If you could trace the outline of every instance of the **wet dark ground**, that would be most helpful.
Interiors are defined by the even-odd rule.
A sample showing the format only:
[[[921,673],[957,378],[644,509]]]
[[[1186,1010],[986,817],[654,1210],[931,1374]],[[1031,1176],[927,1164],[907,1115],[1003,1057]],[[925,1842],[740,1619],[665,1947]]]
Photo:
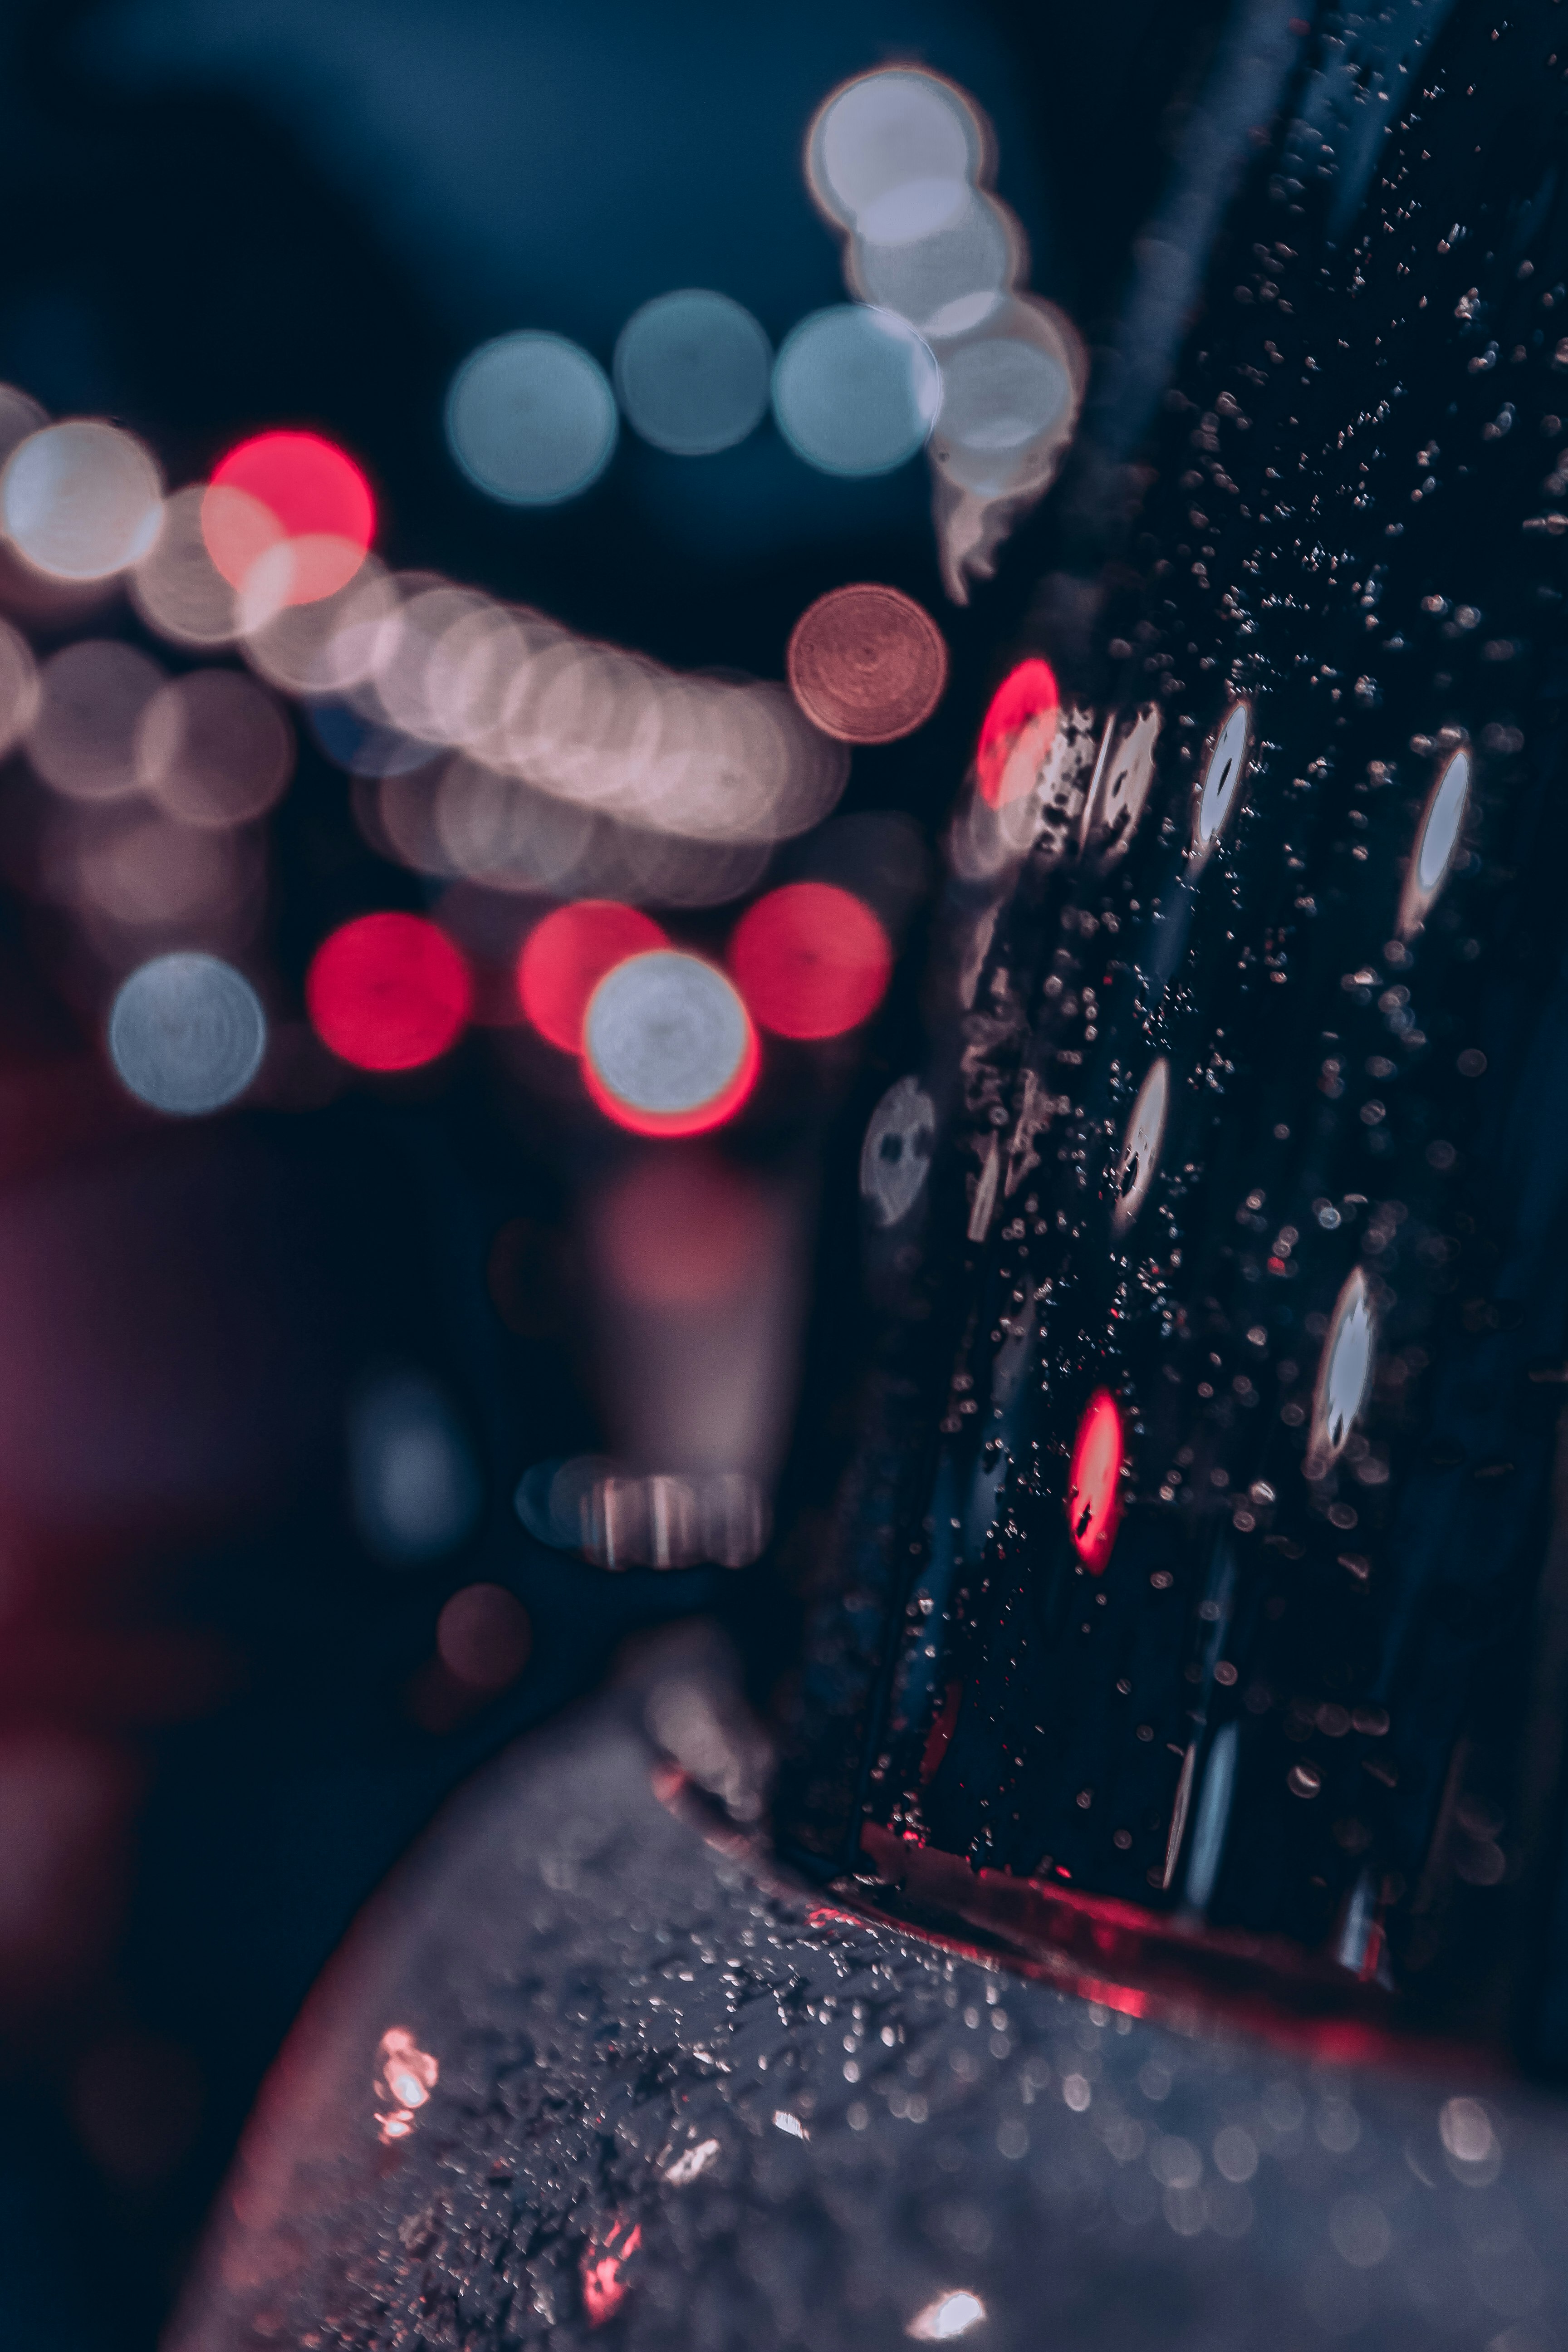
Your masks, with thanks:
[[[1439,2073],[1331,2070],[1204,2026],[1181,2034],[821,1911],[713,1846],[655,1796],[642,1699],[625,1692],[513,1748],[463,1791],[366,1914],[308,2009],[264,2095],[172,2342],[172,2352],[256,2352],[260,2346],[470,2352],[505,2344],[768,2352],[963,2338],[985,2352],[1021,2347],[1303,2348],[1324,2342],[1549,2352],[1568,2336],[1568,2113],[1546,2097],[1480,2079],[1462,2057]],[[701,1748],[700,1696],[680,1678],[663,1686],[664,1721],[684,1712]]]

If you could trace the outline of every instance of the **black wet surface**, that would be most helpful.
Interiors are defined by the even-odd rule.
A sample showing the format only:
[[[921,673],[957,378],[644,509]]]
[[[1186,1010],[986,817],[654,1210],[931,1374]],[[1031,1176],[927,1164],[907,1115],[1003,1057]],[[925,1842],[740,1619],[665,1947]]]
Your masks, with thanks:
[[[1178,2033],[814,1908],[715,1850],[651,1793],[652,1756],[631,1700],[620,1697],[512,1749],[463,1793],[365,1916],[284,2053],[233,2176],[171,2352],[559,2346],[825,2347],[896,2345],[944,2299],[974,2347],[1295,2347],[1327,2342],[1552,2352],[1568,2315],[1568,2256],[1560,2217],[1568,2185],[1568,2118],[1553,2103],[1477,2078],[1461,2058],[1439,2074],[1327,2068],[1204,2028]],[[439,2070],[402,2140],[383,2142],[382,2036],[400,2028]],[[676,1708],[704,1702],[678,1681]]]

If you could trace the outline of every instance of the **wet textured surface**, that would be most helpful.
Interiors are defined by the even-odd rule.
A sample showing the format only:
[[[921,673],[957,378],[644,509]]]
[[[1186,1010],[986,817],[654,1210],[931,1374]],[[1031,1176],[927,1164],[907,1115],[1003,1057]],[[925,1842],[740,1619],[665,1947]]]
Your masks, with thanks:
[[[1568,2265],[1559,2218],[1568,2179],[1568,2117],[1547,2102],[1470,2079],[1317,2070],[1260,2045],[1164,2031],[812,1908],[709,1847],[650,1793],[651,1755],[630,1701],[617,1700],[510,1751],[465,1792],[372,1909],[313,2000],[263,2099],[174,2343],[178,2352],[577,2344],[655,2347],[889,2346],[941,2330],[942,2297],[974,2296],[945,2311],[975,2347],[1309,2347],[1327,2342],[1547,2352],[1560,2341]],[[654,1689],[659,1719],[701,1704],[679,1680]]]

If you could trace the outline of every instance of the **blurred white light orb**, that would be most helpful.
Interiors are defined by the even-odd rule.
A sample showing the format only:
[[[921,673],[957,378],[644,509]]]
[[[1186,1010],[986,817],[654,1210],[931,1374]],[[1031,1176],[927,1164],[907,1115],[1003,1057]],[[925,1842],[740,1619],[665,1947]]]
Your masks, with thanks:
[[[984,160],[984,141],[976,114],[954,87],[926,72],[896,68],[863,75],[828,98],[808,137],[807,171],[814,194],[830,215],[874,242],[895,242],[930,236],[960,213]]]
[[[258,1072],[266,1045],[267,1025],[260,1001],[249,982],[229,964],[204,952],[179,951],[156,957],[131,975],[116,995],[109,1019],[108,1044],[114,1068],[128,1090],[152,1108],[175,1115],[195,1116],[216,1110],[242,1095]]]
[[[711,454],[738,444],[752,431],[767,409],[773,353],[766,333],[749,311],[722,293],[689,289],[655,298],[634,314],[621,332],[614,360],[615,385],[624,409],[637,435],[662,450],[683,456]]]
[[[260,684],[237,671],[198,669],[162,686],[143,708],[136,725],[133,748],[136,772],[141,785],[165,812],[187,825],[223,828],[248,822],[270,809],[287,787],[296,761],[293,730],[282,709]]]
[[[41,668],[39,701],[26,739],[29,762],[44,781],[69,798],[87,801],[111,800],[138,788],[133,738],[143,710],[164,682],[164,673],[151,657],[118,641],[89,639],[67,646],[50,656]]]
[[[745,1005],[726,974],[702,959],[676,950],[653,950],[627,958],[604,977],[590,1000],[584,1024],[584,1073],[600,1105],[623,1123],[649,1134],[694,1132],[728,1116],[748,1089],[758,1061],[755,1036]]]
[[[232,645],[240,629],[237,593],[215,566],[207,548],[202,524],[204,501],[249,503],[241,492],[216,490],[200,484],[179,491],[164,502],[162,524],[152,548],[134,564],[128,585],[131,601],[143,621],[161,635],[178,646],[208,648]]]
[[[618,431],[616,401],[608,381],[590,354],[562,336],[526,330],[498,338],[478,348],[458,368],[448,392],[445,419],[448,444],[457,464],[480,490],[504,503],[524,506],[556,504],[582,493],[600,476],[613,454]]]
[[[773,373],[773,403],[780,429],[799,456],[821,471],[846,477],[868,477],[890,471],[916,454],[926,443],[942,404],[942,376],[931,350],[909,324],[892,313],[859,305],[837,305],[810,315],[794,329],[781,348]]]
[[[155,465],[141,443],[121,429],[96,420],[75,420],[35,431],[15,447],[0,478],[0,522],[18,552],[37,570],[61,581],[87,582],[109,577],[144,557],[156,540],[162,518],[162,485]]]
[[[1021,256],[1006,218],[989,195],[969,190],[958,215],[927,237],[889,244],[857,238],[846,260],[855,289],[866,302],[896,312],[927,336],[941,338],[969,332],[988,316],[1010,285]]]
[[[1051,353],[1017,337],[994,335],[965,342],[943,361],[937,432],[947,471],[966,488],[989,493],[1009,486],[1024,454],[1036,440],[1065,418],[1072,402],[1072,387],[1066,370]]]

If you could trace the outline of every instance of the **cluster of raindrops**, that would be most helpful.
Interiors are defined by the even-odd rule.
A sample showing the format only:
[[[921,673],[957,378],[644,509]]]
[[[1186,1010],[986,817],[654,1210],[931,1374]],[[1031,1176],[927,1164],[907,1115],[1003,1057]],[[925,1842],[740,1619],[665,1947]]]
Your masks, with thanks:
[[[1370,225],[1342,259],[1310,259],[1311,194],[1284,170],[1267,183],[1277,229],[1211,304],[1163,415],[1134,593],[1113,596],[1093,664],[1031,649],[995,689],[950,833],[945,951],[959,1018],[955,1055],[899,1083],[873,1116],[860,1165],[870,1229],[903,1236],[907,1347],[946,1285],[965,1300],[957,1354],[930,1367],[943,1446],[934,1478],[869,1480],[865,1509],[907,1530],[899,1658],[866,1759],[873,1815],[915,1843],[1077,1892],[1164,1904],[1225,1937],[1284,1931],[1337,1979],[1384,1986],[1426,1967],[1452,1887],[1501,1883],[1457,1832],[1447,1771],[1481,1653],[1450,1654],[1452,1592],[1489,1627],[1501,1606],[1489,1557],[1526,1571],[1562,1349],[1563,1276],[1514,1205],[1525,1160],[1546,1184],[1553,1139],[1527,1110],[1556,1079],[1545,935],[1561,831],[1544,776],[1520,761],[1563,589],[1551,548],[1563,442],[1560,267],[1537,258],[1547,199],[1507,234],[1494,219],[1510,138],[1466,109],[1475,81],[1451,65],[1425,84],[1385,157]],[[1527,1103],[1501,1130],[1491,1060],[1477,971],[1506,971]],[[1507,1819],[1507,1752],[1470,1743],[1463,1820]],[[889,1461],[912,1447],[907,1406],[891,1402],[875,1443]],[[953,1105],[945,1139],[917,1124],[921,1103]]]

